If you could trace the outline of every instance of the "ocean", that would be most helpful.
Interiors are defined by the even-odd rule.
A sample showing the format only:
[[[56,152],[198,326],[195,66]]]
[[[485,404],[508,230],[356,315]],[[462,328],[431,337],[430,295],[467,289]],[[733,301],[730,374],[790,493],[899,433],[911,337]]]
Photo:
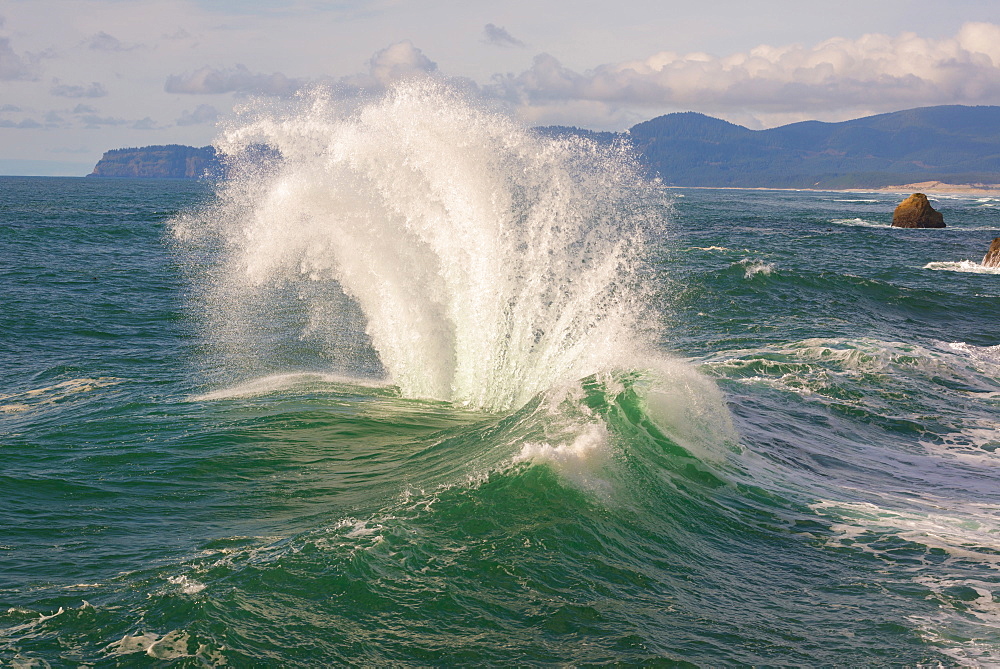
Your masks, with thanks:
[[[219,145],[237,159],[226,182],[0,177],[0,663],[16,666],[497,666],[944,665],[997,666],[1000,656],[1000,271],[978,265],[992,238],[1000,236],[1000,197],[931,196],[949,226],[942,230],[893,230],[890,213],[905,194],[667,188],[644,177],[625,149],[538,136],[450,91],[412,84],[378,100],[349,105],[319,96],[275,109],[261,103],[220,134]],[[260,158],[260,143],[280,148],[284,161]]]

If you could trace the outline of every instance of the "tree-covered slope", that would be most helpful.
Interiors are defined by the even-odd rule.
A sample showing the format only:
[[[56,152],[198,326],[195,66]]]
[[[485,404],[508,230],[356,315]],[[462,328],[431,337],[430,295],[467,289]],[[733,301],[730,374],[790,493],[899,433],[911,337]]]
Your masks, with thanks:
[[[668,114],[634,126],[627,134],[646,164],[667,182],[676,185],[768,187],[874,187],[911,182],[935,180],[957,183],[1000,183],[1000,107],[970,107],[953,105],[908,110],[836,123],[808,121],[760,131],[756,131],[696,113]]]

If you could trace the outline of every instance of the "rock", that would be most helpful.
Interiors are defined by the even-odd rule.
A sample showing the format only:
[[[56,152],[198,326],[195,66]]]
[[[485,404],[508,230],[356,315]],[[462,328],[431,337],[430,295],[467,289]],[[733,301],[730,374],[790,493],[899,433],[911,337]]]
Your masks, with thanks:
[[[1000,237],[993,239],[991,244],[987,252],[982,261],[982,265],[986,267],[993,267],[1000,268]]]
[[[892,227],[911,228],[946,228],[942,214],[932,208],[926,196],[922,193],[914,193],[898,205],[893,214]]]

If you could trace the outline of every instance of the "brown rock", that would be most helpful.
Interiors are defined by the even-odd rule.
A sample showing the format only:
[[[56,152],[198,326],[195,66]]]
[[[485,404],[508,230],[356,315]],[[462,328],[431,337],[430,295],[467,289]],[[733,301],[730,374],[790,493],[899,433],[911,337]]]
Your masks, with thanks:
[[[914,193],[898,205],[893,214],[892,227],[913,228],[942,228],[946,227],[941,213],[933,209],[924,193]]]
[[[993,239],[991,244],[987,252],[982,261],[982,265],[986,267],[995,267],[1000,268],[1000,237]]]

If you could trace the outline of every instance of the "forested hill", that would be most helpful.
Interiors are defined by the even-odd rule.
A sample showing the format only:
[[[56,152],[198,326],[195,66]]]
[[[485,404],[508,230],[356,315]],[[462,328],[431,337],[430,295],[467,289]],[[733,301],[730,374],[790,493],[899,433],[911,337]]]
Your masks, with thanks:
[[[799,188],[822,188],[877,187],[934,180],[950,183],[1000,183],[1000,107],[952,105],[912,109],[836,123],[809,121],[757,131],[694,112],[667,114],[639,124],[621,135],[552,127],[540,129],[547,134],[580,133],[601,141],[627,138],[640,153],[640,159],[670,185]]]
[[[869,188],[932,181],[960,184],[1000,184],[1000,107],[952,105],[912,109],[836,123],[809,121],[758,131],[694,112],[668,114],[636,125],[624,133],[597,132],[575,128],[552,126],[536,129],[544,135],[580,134],[599,142],[628,141],[636,148],[641,161],[668,185],[797,188]],[[214,148],[170,145],[107,151],[90,176],[160,178],[195,178],[222,173]],[[280,159],[278,153],[266,147],[254,147],[252,154],[260,160]]]

